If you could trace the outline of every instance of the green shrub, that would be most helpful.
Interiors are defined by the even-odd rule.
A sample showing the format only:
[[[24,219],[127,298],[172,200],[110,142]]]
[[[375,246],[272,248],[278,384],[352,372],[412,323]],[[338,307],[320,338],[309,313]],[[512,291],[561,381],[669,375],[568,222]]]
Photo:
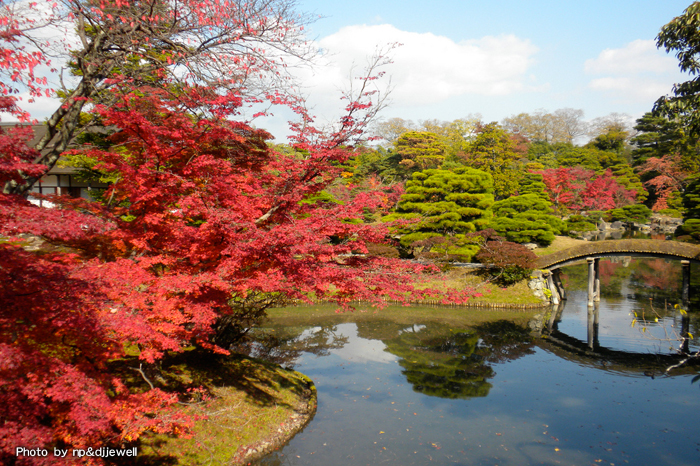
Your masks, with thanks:
[[[610,221],[618,221],[627,222],[644,223],[648,222],[652,212],[649,208],[641,204],[635,204],[633,205],[628,205],[621,208],[618,208],[607,211]]]
[[[420,259],[425,259],[438,262],[448,262],[452,261],[467,262],[471,262],[473,257],[479,252],[480,247],[478,238],[474,238],[468,235],[457,235],[449,237],[445,237],[435,234],[432,236],[420,240],[414,241],[411,245],[413,256]]]
[[[520,195],[529,194],[535,194],[547,201],[549,201],[549,196],[546,191],[546,186],[543,181],[543,176],[538,173],[525,173],[520,181],[519,192]],[[544,167],[540,164],[539,165],[540,169]]]
[[[682,204],[686,211],[685,216],[686,219],[695,219],[700,218],[700,176],[694,176],[691,180],[684,191],[682,197]]]
[[[431,240],[433,246],[449,248],[449,251],[440,251],[449,254],[473,255],[476,251],[465,239],[464,234],[485,228],[489,221],[491,214],[490,208],[493,203],[493,181],[488,173],[468,167],[459,167],[452,170],[430,169],[414,173],[412,179],[406,183],[406,192],[402,195],[395,212],[383,218],[382,221],[405,221],[393,227],[393,231],[401,235],[400,242],[403,247],[410,248],[413,243]],[[442,246],[443,242],[436,242],[430,238],[442,237],[449,241]],[[424,243],[423,249],[428,245]]]
[[[591,231],[597,230],[596,225],[588,221],[588,217],[585,217],[581,215],[572,215],[566,222],[566,231],[574,231],[578,232]]]
[[[588,211],[585,216],[587,220],[588,221],[597,225],[600,220],[604,218],[606,212],[602,211],[598,211],[594,210],[592,211]]]
[[[676,234],[677,238],[681,240],[693,242],[700,242],[700,219],[688,219],[677,229]]]
[[[493,203],[494,218],[489,226],[512,242],[522,243],[533,242],[544,245],[550,245],[556,235],[566,228],[564,222],[552,214],[551,203],[537,194],[532,193],[512,197]]]
[[[516,215],[514,218],[503,217],[497,218],[492,221],[489,226],[505,236],[508,241],[512,241],[518,243],[528,243],[533,242],[545,246],[551,245],[555,238],[555,234],[559,234],[561,230],[553,228],[546,220],[544,214],[534,213],[525,213]]]
[[[679,210],[670,208],[666,209],[663,209],[658,211],[657,213],[666,216],[674,218],[681,218],[683,217],[683,213]]]

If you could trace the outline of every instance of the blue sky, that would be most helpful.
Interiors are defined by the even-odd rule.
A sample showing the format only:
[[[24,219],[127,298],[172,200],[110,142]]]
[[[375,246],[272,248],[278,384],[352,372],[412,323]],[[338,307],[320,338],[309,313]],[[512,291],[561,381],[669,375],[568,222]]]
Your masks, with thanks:
[[[673,83],[688,79],[677,70],[677,59],[655,48],[655,38],[661,27],[691,4],[688,0],[629,1],[625,0],[593,1],[467,1],[445,0],[424,1],[364,0],[333,2],[318,0],[299,0],[298,10],[322,16],[307,28],[310,38],[328,53],[327,61],[319,65],[312,74],[302,76],[310,102],[319,116],[332,116],[338,89],[347,85],[349,71],[353,64],[360,67],[376,47],[392,42],[402,42],[403,46],[394,51],[394,63],[386,70],[392,77],[392,105],[381,114],[384,118],[399,117],[415,120],[430,119],[450,120],[478,113],[487,121],[498,121],[513,114],[570,107],[584,110],[587,120],[617,112],[637,118],[650,109],[659,96],[670,92]]]

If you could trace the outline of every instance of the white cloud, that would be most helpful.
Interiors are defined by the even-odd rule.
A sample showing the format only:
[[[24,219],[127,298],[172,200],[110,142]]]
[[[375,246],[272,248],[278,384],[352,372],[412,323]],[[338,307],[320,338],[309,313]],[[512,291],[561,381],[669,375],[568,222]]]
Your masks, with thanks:
[[[403,44],[390,52],[393,63],[383,70],[388,74],[376,83],[378,89],[385,90],[391,78],[391,106],[402,108],[429,106],[468,96],[489,98],[513,95],[523,91],[541,93],[543,84],[533,77],[534,58],[538,50],[530,41],[513,35],[490,36],[457,42],[449,38],[428,32],[420,33],[401,30],[389,24],[347,26],[313,44],[326,53],[314,67],[302,66],[295,67],[295,60],[289,58],[287,62],[303,87],[302,92],[309,96],[308,103],[311,113],[319,116],[319,124],[337,119],[342,113],[345,104],[340,94],[352,81],[349,74],[360,75],[369,58],[380,48],[393,43]],[[274,109],[275,118],[265,118],[255,121],[257,125],[267,128],[279,137],[287,132],[284,122],[293,116],[283,109]],[[32,107],[32,113],[43,116],[49,106],[48,101]]]
[[[661,81],[642,78],[624,77],[605,77],[591,80],[588,86],[594,90],[612,92],[618,93],[620,97],[626,97],[630,99],[650,99],[655,100],[662,95],[670,93],[670,86],[668,82]]]
[[[402,44],[390,53],[394,63],[385,70],[391,77],[393,103],[398,106],[412,106],[438,103],[454,97],[470,94],[491,96],[506,95],[531,88],[529,73],[537,48],[528,41],[511,35],[493,37],[489,36],[474,40],[456,42],[446,37],[428,33],[419,33],[400,30],[389,24],[376,25],[357,25],[345,27],[337,32],[318,41],[318,47],[328,53],[323,62],[312,71],[306,71],[300,80],[307,86],[317,107],[337,104],[338,89],[348,85],[351,68],[360,69],[375,52],[378,46],[396,43]]]
[[[628,75],[642,73],[663,74],[672,73],[677,70],[677,63],[674,58],[657,49],[654,40],[635,40],[622,48],[614,49],[604,49],[597,58],[586,60],[584,66],[586,73],[596,74]]]
[[[372,340],[360,338],[357,332],[357,325],[353,323],[338,324],[337,332],[348,338],[347,342],[343,347],[332,350],[332,353],[345,360],[361,363],[375,362],[380,363],[390,363],[399,359],[395,355],[386,351],[386,346],[381,340]]]
[[[621,48],[604,50],[594,59],[585,60],[584,69],[586,73],[593,76],[587,85],[590,89],[601,92],[611,97],[617,102],[643,101],[652,102],[662,95],[669,93],[674,83],[687,79],[678,71],[676,59],[657,49],[654,40],[635,40]]]
[[[51,116],[56,109],[60,106],[60,102],[58,99],[51,97],[32,97],[27,93],[14,96],[18,99],[17,105],[23,110],[28,112],[32,118],[41,121]],[[15,122],[19,120],[17,118],[7,113],[0,113],[0,119],[4,122]]]

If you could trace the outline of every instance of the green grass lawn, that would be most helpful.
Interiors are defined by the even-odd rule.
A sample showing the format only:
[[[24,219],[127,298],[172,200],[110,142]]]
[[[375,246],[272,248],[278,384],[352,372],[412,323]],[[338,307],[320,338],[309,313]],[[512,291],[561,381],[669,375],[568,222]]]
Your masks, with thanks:
[[[550,246],[543,248],[538,248],[533,251],[537,256],[541,256],[545,255],[552,254],[559,251],[571,248],[578,245],[588,243],[588,242],[580,239],[576,239],[565,236],[556,236],[555,239]]]

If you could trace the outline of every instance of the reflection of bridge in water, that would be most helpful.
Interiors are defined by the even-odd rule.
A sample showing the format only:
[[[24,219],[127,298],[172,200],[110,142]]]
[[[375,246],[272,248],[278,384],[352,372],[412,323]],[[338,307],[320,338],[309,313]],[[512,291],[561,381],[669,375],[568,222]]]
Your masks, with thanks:
[[[629,374],[653,376],[664,373],[673,366],[688,358],[690,352],[689,343],[689,338],[682,338],[680,346],[677,353],[658,353],[627,351],[601,346],[599,339],[599,306],[597,302],[588,307],[587,326],[587,341],[582,341],[559,330],[558,326],[565,305],[561,303],[553,307],[550,313],[541,314],[530,322],[530,326],[541,339],[539,345],[552,352],[563,359],[570,360],[582,365]],[[700,361],[691,358],[691,364],[686,364],[674,369],[673,374],[678,375],[688,373],[696,373],[695,365]],[[687,336],[690,330],[690,318],[687,314],[682,316],[681,321],[680,335]]]
[[[625,239],[590,242],[551,254],[539,257],[536,263],[536,269],[549,269],[548,282],[549,288],[553,295],[553,302],[557,303],[562,299],[567,299],[560,277],[560,269],[565,266],[574,264],[586,259],[588,263],[588,303],[589,307],[600,300],[599,260],[603,257],[624,256],[649,257],[657,257],[681,260],[683,281],[682,288],[682,300],[686,307],[689,300],[690,278],[690,262],[700,263],[700,246],[682,242],[644,239]]]

